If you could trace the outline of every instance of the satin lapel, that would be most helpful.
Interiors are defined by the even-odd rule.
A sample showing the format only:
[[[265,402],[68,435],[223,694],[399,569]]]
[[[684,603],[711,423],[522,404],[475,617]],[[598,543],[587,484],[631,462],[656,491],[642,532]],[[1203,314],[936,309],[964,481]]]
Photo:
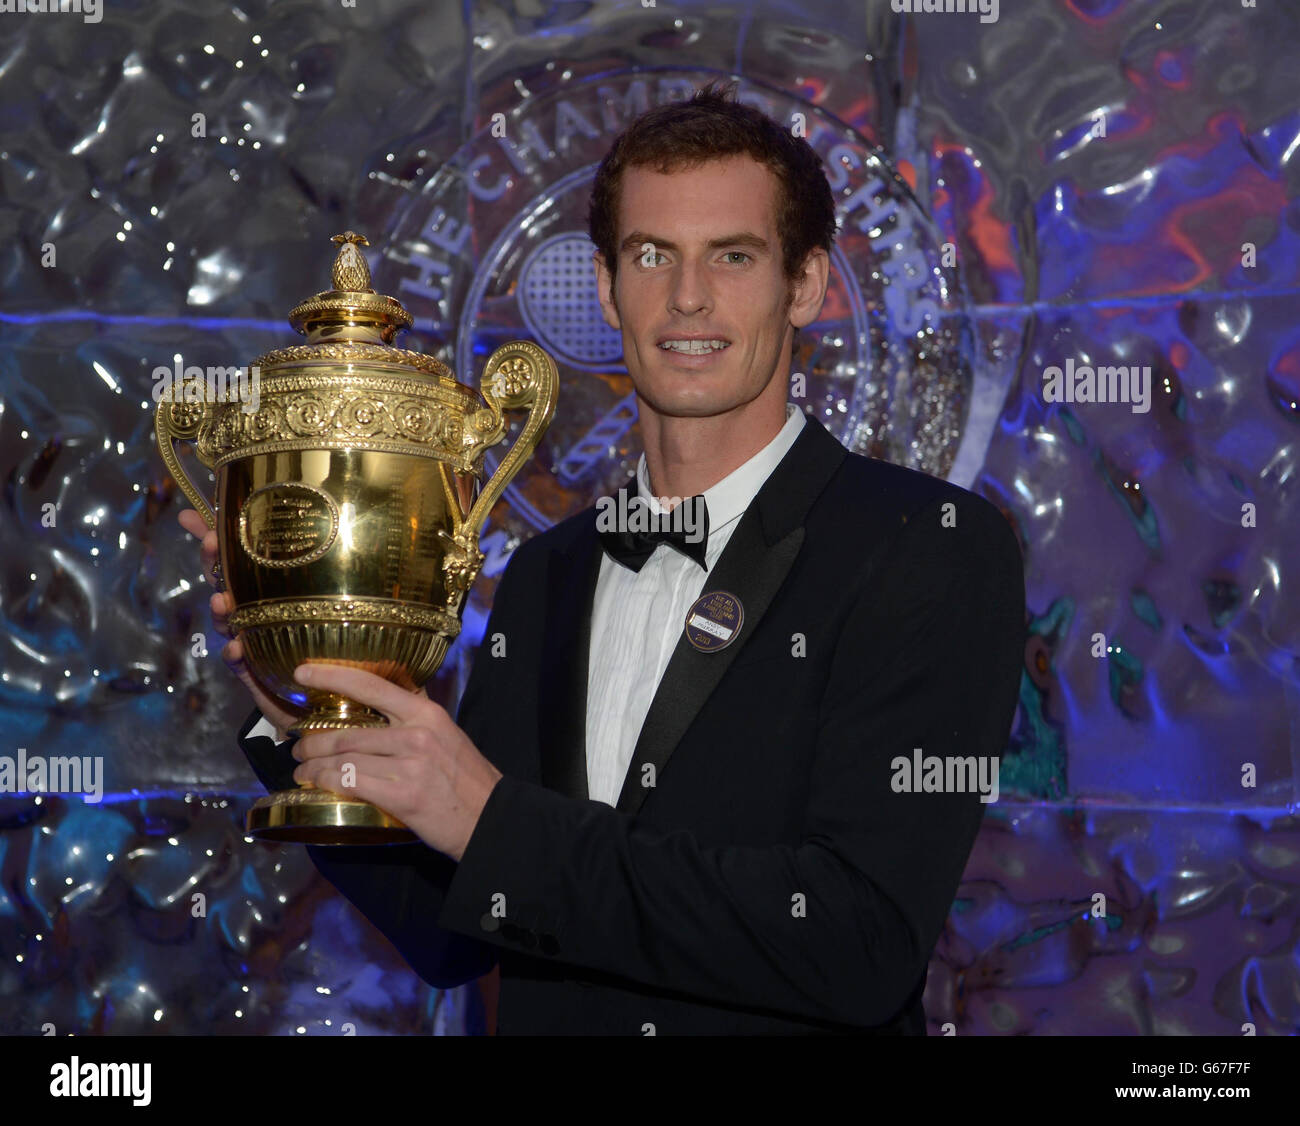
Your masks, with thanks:
[[[728,669],[757,628],[789,572],[802,545],[806,513],[848,453],[817,419],[810,415],[798,439],[755,496],[701,590],[701,594],[723,589],[738,598],[744,611],[740,637],[726,647],[710,654],[698,651],[682,633],[647,713],[616,807],[621,811],[636,815],[650,790],[643,782],[645,764],[652,764],[656,781],[663,772],[673,752]]]
[[[555,548],[548,558],[546,619],[539,684],[539,735],[542,785],[571,797],[588,800],[586,748],[587,689],[593,605],[603,553],[596,532],[596,511],[593,507],[582,530],[568,548]],[[636,488],[635,474],[624,487]]]
[[[585,745],[587,678],[591,614],[600,558],[593,523],[589,552],[555,550],[550,557],[547,582],[546,622],[539,695],[541,778],[543,786],[585,801],[588,796]],[[579,544],[589,542],[584,534]]]

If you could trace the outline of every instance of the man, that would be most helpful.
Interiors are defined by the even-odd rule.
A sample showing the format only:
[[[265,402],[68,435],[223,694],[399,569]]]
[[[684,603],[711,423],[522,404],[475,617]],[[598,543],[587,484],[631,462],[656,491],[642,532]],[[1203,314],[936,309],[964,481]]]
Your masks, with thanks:
[[[1015,709],[1022,660],[1024,612],[1020,549],[1005,519],[982,498],[926,475],[846,452],[817,419],[786,403],[793,332],[817,318],[826,293],[835,206],[819,161],[809,145],[710,86],[687,103],[656,108],[632,123],[600,166],[589,214],[603,314],[622,335],[626,365],[637,394],[645,454],[629,494],[702,500],[708,531],[667,542],[599,526],[595,506],[523,544],[505,569],[457,716],[360,670],[314,665],[297,675],[380,708],[391,727],[279,743],[291,718],[259,693],[240,743],[268,789],[305,781],[374,801],[413,827],[423,843],[383,848],[308,848],[315,865],[386,934],[424,980],[446,988],[500,967],[499,1033],[925,1033],[921,998],[928,966],[983,815],[981,794],[951,782],[932,793],[905,777],[917,747],[926,760],[997,763]],[[237,639],[225,656],[251,689]],[[341,788],[342,763],[355,767],[356,786]],[[224,629],[225,595],[212,602]]]

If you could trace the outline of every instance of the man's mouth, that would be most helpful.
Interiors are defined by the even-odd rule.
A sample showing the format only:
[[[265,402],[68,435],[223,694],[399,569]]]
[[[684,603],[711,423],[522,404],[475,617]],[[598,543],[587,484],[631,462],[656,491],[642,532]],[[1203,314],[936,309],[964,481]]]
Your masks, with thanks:
[[[730,342],[719,338],[704,339],[669,338],[659,343],[658,347],[663,350],[690,355],[704,355],[723,350],[729,346]]]

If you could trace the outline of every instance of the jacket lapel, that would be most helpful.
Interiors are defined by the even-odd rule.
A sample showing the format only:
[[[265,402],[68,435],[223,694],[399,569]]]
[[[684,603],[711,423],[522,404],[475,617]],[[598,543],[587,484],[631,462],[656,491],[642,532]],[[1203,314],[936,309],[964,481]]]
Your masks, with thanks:
[[[586,737],[587,690],[593,605],[603,552],[596,532],[596,510],[593,506],[569,547],[554,549],[548,559],[546,619],[541,672],[539,680],[539,736],[542,785],[571,797],[588,800]],[[636,490],[635,473],[625,487]]]
[[[790,450],[765,481],[738,524],[720,558],[706,579],[700,595],[723,589],[738,598],[743,610],[741,633],[729,646],[712,653],[699,652],[682,634],[657,689],[641,731],[616,805],[620,811],[636,815],[650,790],[643,782],[645,764],[653,764],[653,778],[658,780],[672,754],[705,703],[758,626],[785,579],[804,541],[803,523],[809,509],[848,453],[814,416],[806,416],[806,424]]]

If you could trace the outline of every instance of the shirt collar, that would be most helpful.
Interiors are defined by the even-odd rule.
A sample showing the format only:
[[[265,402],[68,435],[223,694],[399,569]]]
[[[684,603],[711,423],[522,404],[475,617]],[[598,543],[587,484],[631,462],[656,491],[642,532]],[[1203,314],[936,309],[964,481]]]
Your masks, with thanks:
[[[703,493],[709,517],[709,527],[711,531],[721,527],[743,514],[763,484],[792,446],[806,422],[803,411],[797,405],[786,403],[786,423],[771,441],[744,463]],[[650,487],[644,452],[637,465],[638,493],[656,513],[663,511]]]

